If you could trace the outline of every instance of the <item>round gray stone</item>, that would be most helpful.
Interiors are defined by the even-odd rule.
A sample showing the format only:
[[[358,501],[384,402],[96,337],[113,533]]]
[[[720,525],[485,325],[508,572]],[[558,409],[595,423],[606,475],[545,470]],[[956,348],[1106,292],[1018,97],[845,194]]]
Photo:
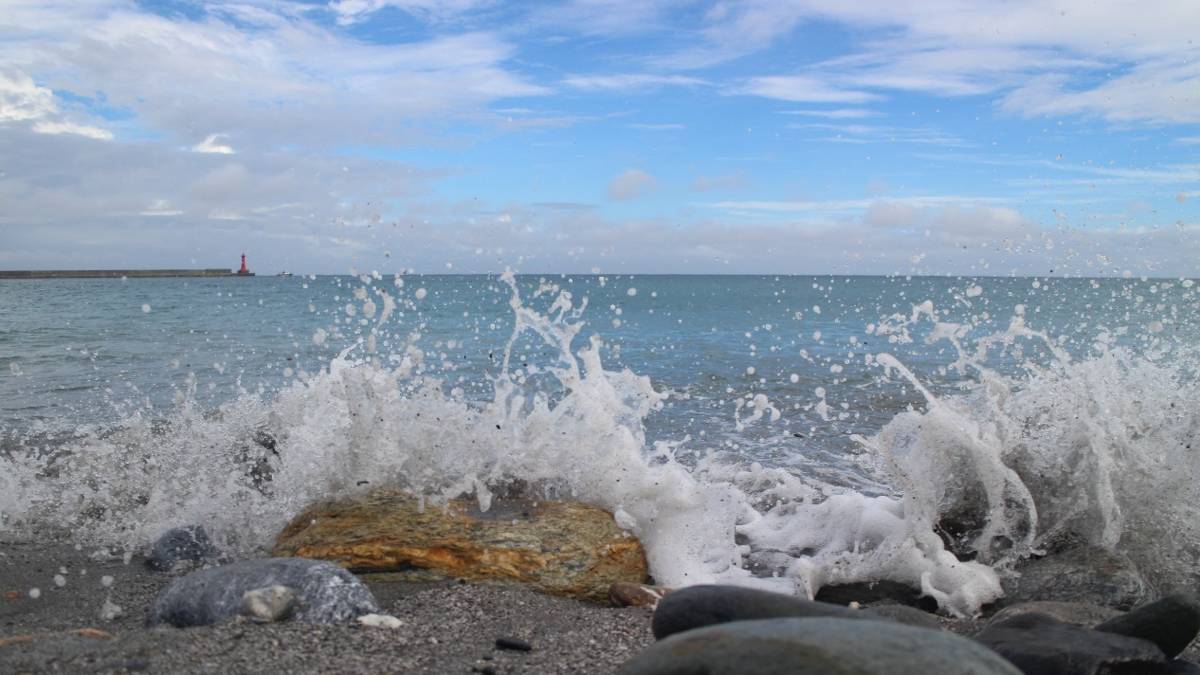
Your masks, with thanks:
[[[1060,622],[1048,616],[1030,613],[1016,616],[1004,621],[988,625],[974,639],[1006,658],[1027,675],[1095,675],[1108,672],[1133,673],[1158,673],[1167,663],[1167,657],[1154,643],[1138,638],[1092,630]]]
[[[208,625],[231,619],[239,613],[246,592],[274,586],[285,586],[295,594],[294,620],[303,622],[325,624],[349,622],[364,614],[379,613],[378,604],[368,588],[352,574],[330,562],[295,558],[272,558],[240,562],[216,568],[197,571],[175,580],[156,597],[147,621],[150,625],[169,624],[178,627]]]
[[[680,633],[659,641],[625,664],[619,672],[623,675],[928,675],[935,673],[954,673],[964,675],[1019,675],[1020,671],[997,654],[971,641],[946,632],[929,630],[882,621],[867,621],[839,618],[784,618],[725,623]]]
[[[1200,631],[1200,604],[1195,597],[1183,594],[1172,594],[1154,602],[1136,608],[1128,613],[1110,619],[1096,626],[1095,630],[1143,639],[1154,643],[1169,657],[1177,656],[1195,639]]]
[[[657,604],[652,621],[652,630],[655,637],[661,639],[677,633],[707,626],[735,621],[774,618],[833,617],[844,618],[857,618],[857,610],[832,604],[810,601],[793,596],[761,590],[728,585],[698,585],[679,589],[668,594]]]
[[[159,536],[150,549],[145,563],[149,568],[159,571],[170,571],[180,564],[197,564],[215,560],[219,553],[209,538],[205,529],[201,526],[189,526],[170,529]]]
[[[1005,607],[990,618],[987,624],[998,624],[1014,617],[1026,614],[1041,614],[1071,625],[1091,628],[1105,621],[1121,615],[1121,611],[1088,603],[1053,601],[1031,601]]]
[[[1027,563],[1018,568],[1019,578],[1004,581],[1005,598],[1010,602],[1042,601],[1081,602],[1123,610],[1127,610],[1151,599],[1152,590],[1129,558],[1119,553],[1088,547],[1079,547],[1059,552]]]

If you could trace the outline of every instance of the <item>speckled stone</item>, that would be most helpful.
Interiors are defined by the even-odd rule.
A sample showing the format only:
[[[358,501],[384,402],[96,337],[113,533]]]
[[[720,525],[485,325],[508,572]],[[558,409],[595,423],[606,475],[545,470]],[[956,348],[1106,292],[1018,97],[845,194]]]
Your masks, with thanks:
[[[379,612],[379,608],[369,589],[350,573],[331,563],[297,558],[273,558],[245,561],[211,569],[201,570],[175,580],[159,594],[151,609],[148,621],[150,625],[167,624],[179,627],[207,625],[228,620],[236,616],[241,609],[244,595],[249,591],[275,586],[285,586],[295,594],[294,620],[311,623],[338,623],[351,621],[364,614]]]
[[[401,492],[381,491],[357,498],[315,505],[296,517],[278,536],[274,554],[329,560],[358,572],[384,572],[415,567],[458,578],[520,582],[547,593],[607,603],[611,585],[618,581],[644,582],[648,573],[644,551],[638,539],[619,529],[610,513],[575,502],[496,499],[487,512],[480,512],[474,500],[452,500],[446,508],[431,506],[421,509],[417,500]]]

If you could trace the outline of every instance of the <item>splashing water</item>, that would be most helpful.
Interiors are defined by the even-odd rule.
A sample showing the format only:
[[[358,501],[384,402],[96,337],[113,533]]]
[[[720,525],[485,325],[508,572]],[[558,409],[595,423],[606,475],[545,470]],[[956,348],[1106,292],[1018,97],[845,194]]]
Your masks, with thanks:
[[[272,398],[248,393],[208,411],[186,393],[164,423],[136,411],[112,431],[87,430],[57,453],[11,453],[0,476],[0,528],[29,533],[52,527],[68,530],[91,545],[137,550],[170,526],[201,524],[232,554],[259,554],[288,520],[313,502],[386,485],[401,486],[433,502],[472,493],[486,510],[496,491],[518,480],[549,497],[569,497],[604,508],[644,542],[652,574],[664,586],[724,581],[810,595],[826,584],[887,579],[919,587],[949,613],[970,615],[1001,595],[1000,578],[1019,559],[1070,539],[1128,552],[1159,585],[1188,576],[1196,556],[1194,457],[1189,445],[1200,424],[1182,365],[1141,357],[1103,343],[1091,359],[1074,362],[1048,337],[1028,329],[1019,314],[1007,331],[967,343],[969,327],[937,322],[932,302],[918,305],[910,316],[882,322],[875,332],[902,343],[919,321],[935,324],[927,339],[949,341],[960,355],[953,367],[975,372],[977,384],[955,396],[934,394],[894,356],[884,353],[867,357],[887,376],[900,376],[924,396],[925,408],[899,414],[876,435],[858,439],[867,452],[862,462],[893,486],[896,495],[868,496],[791,472],[709,453],[693,465],[675,456],[683,441],[648,443],[643,422],[667,400],[643,375],[603,369],[599,336],[573,352],[587,300],[576,303],[569,292],[543,287],[533,294],[554,296],[544,314],[523,303],[511,274],[505,275],[515,322],[489,402],[468,402],[441,380],[420,373],[424,355],[413,336],[385,359],[377,354],[377,334],[396,306],[386,293],[372,330],[314,375],[298,377]],[[987,367],[990,354],[1015,352],[1014,344],[1039,340],[1054,356],[1049,366],[1027,365],[1025,377],[1004,376]],[[779,411],[763,396],[738,405],[737,429],[779,417]],[[514,365],[514,344],[533,335],[550,349],[550,363]]]

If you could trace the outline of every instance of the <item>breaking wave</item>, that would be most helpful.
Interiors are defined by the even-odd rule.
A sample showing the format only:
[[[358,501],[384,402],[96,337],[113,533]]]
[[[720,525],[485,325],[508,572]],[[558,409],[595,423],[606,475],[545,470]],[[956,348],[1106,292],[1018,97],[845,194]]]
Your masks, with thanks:
[[[693,440],[648,443],[643,423],[668,399],[644,375],[603,369],[600,337],[573,351],[586,305],[562,290],[542,288],[550,306],[538,313],[520,298],[512,275],[506,275],[516,324],[487,402],[469,401],[453,384],[424,373],[416,335],[386,354],[377,353],[375,336],[395,305],[385,292],[377,291],[384,308],[369,335],[347,348],[320,373],[299,376],[275,395],[248,394],[209,410],[184,391],[166,420],[136,411],[109,429],[83,429],[53,449],[18,440],[0,458],[0,534],[19,537],[66,531],[88,546],[139,550],[168,527],[200,523],[232,554],[260,554],[289,519],[313,502],[390,484],[423,496],[432,509],[448,498],[471,493],[485,510],[495,495],[517,484],[546,497],[568,497],[604,508],[645,544],[652,575],[665,586],[724,581],[810,595],[829,584],[890,579],[920,588],[949,613],[968,616],[1002,595],[1000,580],[1018,560],[1066,542],[1083,542],[1128,553],[1159,587],[1192,579],[1200,545],[1196,451],[1191,450],[1200,423],[1190,362],[1178,351],[1136,355],[1101,336],[1089,358],[1074,361],[1049,337],[1029,329],[1019,313],[1005,332],[970,340],[968,326],[940,323],[931,302],[873,328],[894,343],[908,341],[916,325],[932,326],[926,340],[946,340],[959,354],[953,367],[974,373],[969,386],[951,395],[933,393],[891,353],[867,356],[879,377],[908,383],[926,402],[896,416],[875,435],[858,438],[863,469],[891,488],[890,494],[867,495],[789,471],[710,451],[696,462],[676,455]],[[1017,360],[1030,342],[1050,353],[1048,364],[1022,363],[1018,374],[1002,374],[987,364],[999,355]],[[740,409],[734,425],[768,424],[774,407],[763,397]],[[532,337],[549,348],[546,362],[515,364],[514,344]]]

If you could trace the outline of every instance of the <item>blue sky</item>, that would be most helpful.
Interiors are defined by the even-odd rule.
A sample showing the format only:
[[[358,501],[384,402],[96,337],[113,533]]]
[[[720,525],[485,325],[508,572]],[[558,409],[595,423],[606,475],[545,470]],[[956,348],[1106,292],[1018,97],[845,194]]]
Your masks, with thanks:
[[[937,0],[923,3],[800,1],[583,0],[519,3],[478,0],[339,0],[332,2],[167,2],[7,0],[0,16],[0,268],[231,265],[244,248],[259,271],[338,272],[361,270],[585,272],[871,273],[1196,275],[1200,249],[1200,21],[1191,2]]]

